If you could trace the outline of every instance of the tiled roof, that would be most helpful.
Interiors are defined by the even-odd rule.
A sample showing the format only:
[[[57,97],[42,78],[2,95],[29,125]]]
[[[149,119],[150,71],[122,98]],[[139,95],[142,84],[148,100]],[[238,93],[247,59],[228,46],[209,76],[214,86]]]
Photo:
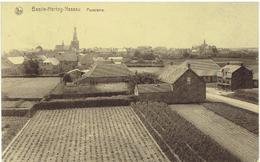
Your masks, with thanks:
[[[159,79],[164,82],[169,83],[173,83],[181,77],[188,69],[188,67],[183,65],[179,65],[176,69],[176,66],[174,69],[174,66],[169,66],[159,75]]]
[[[202,76],[213,76],[217,75],[217,73],[220,68],[221,67],[212,60],[210,59],[189,59],[191,60],[187,60],[182,63],[182,65],[187,65],[189,63],[191,68],[197,75]]]
[[[139,84],[137,85],[138,93],[146,93],[161,92],[171,92],[172,90],[171,85],[169,84],[163,83],[165,84]]]

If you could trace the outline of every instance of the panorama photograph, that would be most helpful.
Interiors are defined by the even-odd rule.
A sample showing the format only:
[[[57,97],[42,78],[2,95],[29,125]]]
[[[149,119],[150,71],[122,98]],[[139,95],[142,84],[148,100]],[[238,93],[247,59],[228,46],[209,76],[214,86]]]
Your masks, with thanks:
[[[17,3],[1,2],[1,145],[2,161],[7,162],[169,162],[257,162],[259,158],[258,145],[259,132],[258,115],[258,3],[210,2],[159,2],[155,3],[147,2],[109,2],[81,2],[75,3],[57,2]]]

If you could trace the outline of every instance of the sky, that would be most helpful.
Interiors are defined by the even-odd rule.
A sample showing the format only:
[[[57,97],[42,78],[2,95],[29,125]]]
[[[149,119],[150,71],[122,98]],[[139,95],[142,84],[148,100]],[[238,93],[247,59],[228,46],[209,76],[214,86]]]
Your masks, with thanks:
[[[126,47],[149,46],[155,47],[162,46],[169,48],[190,48],[194,45],[202,44],[204,39],[209,44],[215,45],[221,48],[233,48],[258,47],[258,3],[157,3],[152,3],[3,3],[1,9],[2,33],[2,50],[7,51],[11,49],[32,49],[39,45],[46,49],[53,49],[56,44],[60,44],[63,40],[65,44],[69,44],[73,36],[73,28],[77,26],[77,32],[80,45],[80,48],[105,47],[110,47],[121,48]],[[15,12],[15,7],[21,7],[24,12],[18,16]],[[38,11],[33,11],[33,8],[41,9],[44,8],[48,9],[48,6],[54,10]],[[65,10],[66,7],[73,8],[79,8],[81,11],[71,11]],[[93,12],[93,9],[100,9],[104,12]],[[63,12],[52,8],[64,8]],[[89,9],[92,9],[91,13]]]

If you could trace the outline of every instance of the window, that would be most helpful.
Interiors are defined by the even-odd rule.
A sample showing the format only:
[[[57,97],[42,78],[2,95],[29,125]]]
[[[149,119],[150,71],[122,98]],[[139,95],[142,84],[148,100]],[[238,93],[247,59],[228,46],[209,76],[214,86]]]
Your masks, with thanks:
[[[191,78],[189,77],[187,77],[187,84],[190,85],[191,83]]]

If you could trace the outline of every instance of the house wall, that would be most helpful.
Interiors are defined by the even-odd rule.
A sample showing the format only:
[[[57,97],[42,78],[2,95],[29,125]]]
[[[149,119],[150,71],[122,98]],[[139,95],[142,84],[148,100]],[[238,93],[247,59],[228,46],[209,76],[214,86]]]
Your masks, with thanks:
[[[253,87],[254,83],[253,82],[253,75],[252,71],[251,71],[244,67],[242,67],[240,68],[232,74],[231,86],[231,90],[242,89],[254,88]]]
[[[198,76],[192,71],[191,70],[187,70],[173,85],[173,90],[171,98],[171,103],[191,103],[204,102],[206,98],[206,83]],[[188,76],[190,79],[190,85],[187,80]]]

